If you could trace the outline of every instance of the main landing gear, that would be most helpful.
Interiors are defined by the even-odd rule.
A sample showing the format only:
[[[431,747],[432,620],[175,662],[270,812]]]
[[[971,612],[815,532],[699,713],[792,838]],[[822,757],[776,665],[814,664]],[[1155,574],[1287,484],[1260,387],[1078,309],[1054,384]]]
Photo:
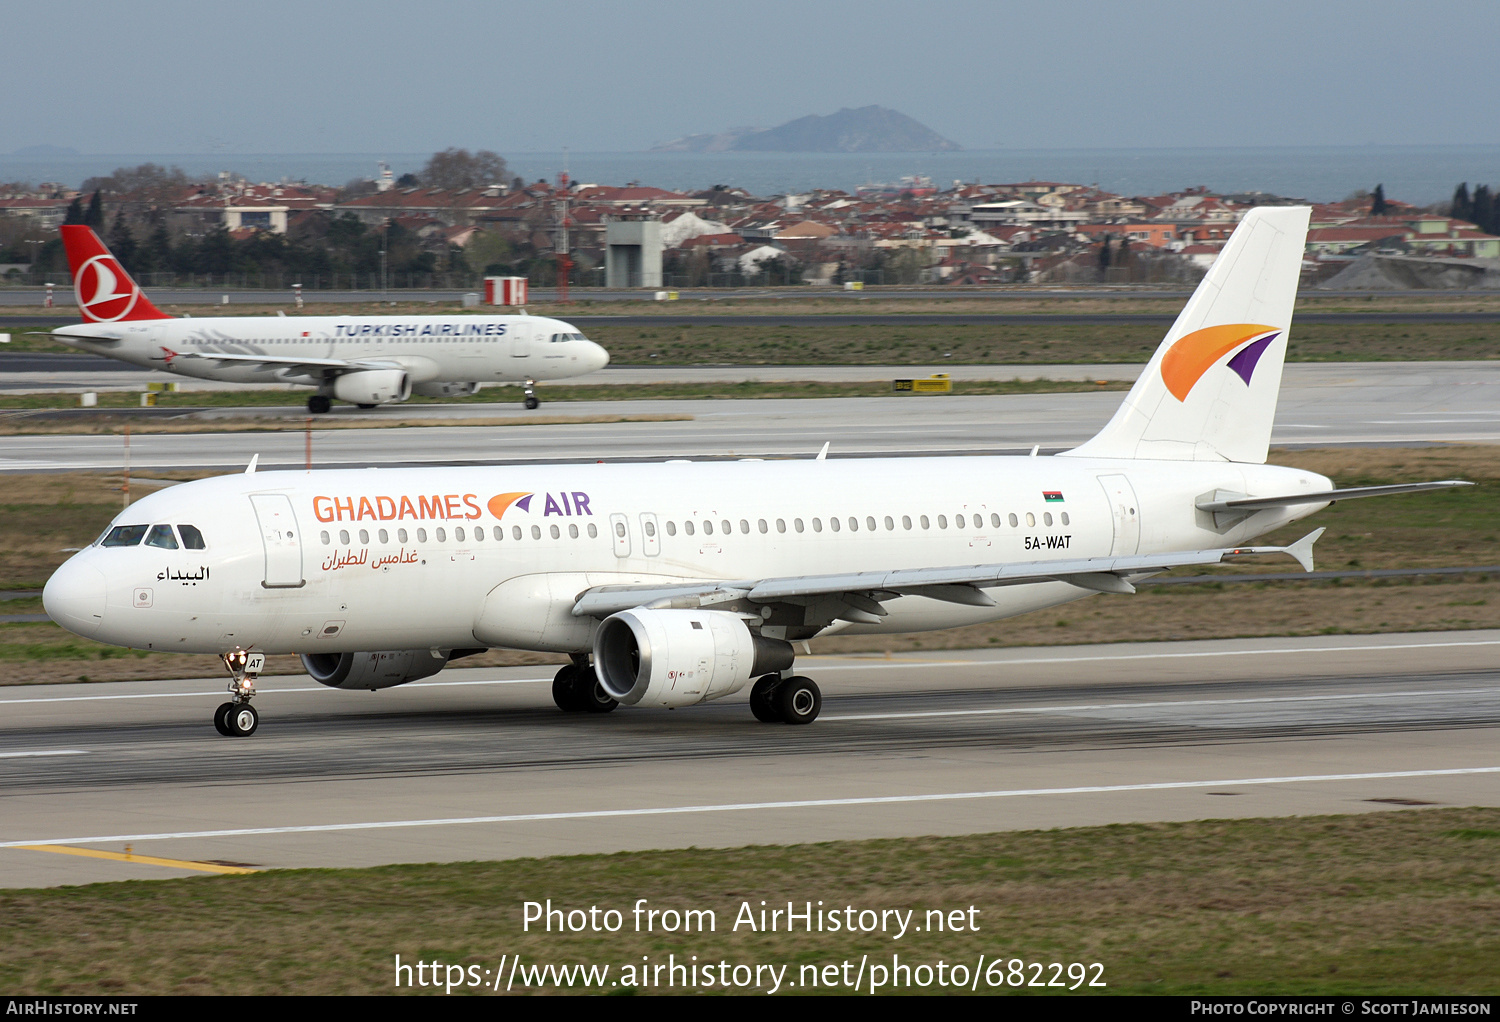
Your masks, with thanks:
[[[331,400],[328,396],[321,394],[316,394],[309,397],[307,403],[307,407],[310,413],[315,414],[327,414],[331,409]]]
[[[603,689],[592,666],[586,657],[575,657],[574,662],[561,668],[555,676],[552,688],[553,698],[558,707],[565,712],[582,712],[605,713],[612,711],[620,704]]]
[[[535,393],[535,380],[527,379],[524,385],[524,407],[528,409],[534,409],[538,408],[540,403]]]
[[[751,690],[750,701],[751,709],[757,720],[766,723],[808,724],[815,720],[821,711],[821,693],[815,682],[808,678],[800,676],[783,677],[778,674],[768,674],[757,680]]]
[[[248,737],[258,729],[258,712],[249,704],[254,695],[255,680],[264,666],[265,654],[240,651],[220,655],[231,675],[228,689],[232,700],[219,706],[214,715],[214,726],[221,735],[228,737]]]

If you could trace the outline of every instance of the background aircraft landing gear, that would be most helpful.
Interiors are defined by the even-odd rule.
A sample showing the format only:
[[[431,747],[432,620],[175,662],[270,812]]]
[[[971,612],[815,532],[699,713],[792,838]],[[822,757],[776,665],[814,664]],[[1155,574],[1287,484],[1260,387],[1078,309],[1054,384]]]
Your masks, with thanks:
[[[566,712],[583,712],[608,713],[620,705],[603,688],[592,665],[584,659],[565,666],[558,671],[553,683],[552,690],[554,701],[558,707]]]
[[[307,407],[310,413],[317,414],[323,414],[328,413],[331,409],[331,400],[327,395],[317,394],[308,398]]]
[[[241,651],[236,651],[220,656],[232,678],[228,688],[232,701],[219,705],[214,716],[214,726],[219,733],[227,737],[248,737],[258,729],[258,712],[249,704],[254,695],[255,680],[264,666],[264,654]]]
[[[529,379],[525,381],[524,390],[524,407],[528,409],[536,409],[540,403],[535,394],[535,381]]]

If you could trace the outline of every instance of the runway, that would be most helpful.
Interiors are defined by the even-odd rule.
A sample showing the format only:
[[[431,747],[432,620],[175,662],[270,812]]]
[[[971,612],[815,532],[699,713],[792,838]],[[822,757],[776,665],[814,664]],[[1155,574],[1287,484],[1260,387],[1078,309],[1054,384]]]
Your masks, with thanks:
[[[1500,672],[1495,666],[1500,630],[951,652],[927,656],[800,658],[798,667],[824,687],[824,715],[808,728],[756,724],[741,695],[673,712],[625,709],[606,715],[564,715],[551,707],[549,668],[455,670],[380,694],[325,690],[305,678],[264,678],[256,701],[262,729],[250,739],[221,739],[208,718],[223,694],[220,680],[0,688],[0,885],[13,887],[185,875],[205,869],[350,865],[986,831],[1138,821],[1373,811],[1411,805],[1500,805]]]
[[[503,419],[507,425],[363,429],[313,429],[313,464],[322,467],[579,462],[718,457],[811,457],[827,441],[831,457],[901,454],[964,454],[1064,449],[1082,443],[1108,421],[1124,397],[1119,392],[983,396],[934,395],[843,399],[598,401],[545,404],[532,414],[511,403],[501,405],[435,405],[371,410],[366,421],[411,418]],[[1297,364],[1286,368],[1272,440],[1277,445],[1500,443],[1500,362]],[[242,468],[257,453],[261,468],[305,466],[304,411],[286,408],[281,431],[212,432],[214,417],[234,415],[229,411],[202,413],[202,433],[135,434],[129,450],[133,471]],[[0,436],[0,471],[115,470],[123,463],[123,438],[117,435]],[[678,420],[528,425],[529,416],[673,416]]]

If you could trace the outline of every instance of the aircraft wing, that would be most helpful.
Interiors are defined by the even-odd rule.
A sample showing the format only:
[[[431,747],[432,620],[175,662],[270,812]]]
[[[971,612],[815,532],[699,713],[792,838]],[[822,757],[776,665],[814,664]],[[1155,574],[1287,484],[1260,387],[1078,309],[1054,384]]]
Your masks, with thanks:
[[[173,354],[168,360],[211,361],[258,365],[273,369],[277,368],[303,372],[311,375],[338,374],[376,369],[399,369],[404,368],[399,362],[385,359],[344,359],[297,357],[278,357],[265,355],[192,351]]]
[[[51,336],[100,342],[117,343],[125,337],[125,331],[103,324],[81,323],[68,327],[55,329],[49,332]]]
[[[662,585],[597,586],[579,594],[572,612],[575,616],[603,616],[642,606],[694,609],[726,604],[808,603],[831,597],[845,606],[832,609],[832,618],[874,623],[886,614],[879,603],[903,595],[916,595],[964,605],[995,606],[983,588],[1058,580],[1097,592],[1134,593],[1131,581],[1173,568],[1218,564],[1231,557],[1265,554],[1288,554],[1309,571],[1313,570],[1312,546],[1324,531],[1321,527],[1291,545],[1225,548],[1155,554],[912,569]]]

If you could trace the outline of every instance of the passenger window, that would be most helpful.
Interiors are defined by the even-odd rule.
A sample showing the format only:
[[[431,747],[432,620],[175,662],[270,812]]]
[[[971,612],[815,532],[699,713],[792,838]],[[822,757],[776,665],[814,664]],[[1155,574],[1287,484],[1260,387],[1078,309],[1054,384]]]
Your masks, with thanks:
[[[329,545],[332,540],[328,531],[324,530],[320,532],[320,538],[323,545]]]
[[[674,522],[668,520],[665,525],[667,535],[672,536],[676,536],[676,527]]]
[[[739,523],[740,525],[740,530],[742,534],[749,534],[750,528],[748,521],[742,518]]]
[[[615,535],[619,538],[624,538],[626,535],[626,529],[623,522],[616,522],[614,527]]]
[[[684,522],[683,528],[686,535],[692,537],[695,533],[695,526],[693,522],[689,520]]]
[[[568,528],[570,539],[578,539],[580,535],[578,527],[576,524],[570,524]]]
[[[408,541],[408,532],[403,528],[397,530],[398,543],[405,545]]]
[[[1017,515],[1014,513],[1008,513],[1008,519],[1009,525],[1013,528],[1017,527],[1019,523]]]
[[[518,526],[513,526],[512,532],[514,540],[521,540],[523,537],[522,527]]]
[[[848,518],[848,524],[850,531],[858,531],[859,527],[859,520],[855,517],[852,516]]]
[[[485,535],[485,531],[483,527],[475,527],[473,530],[473,540],[483,542]]]
[[[705,535],[713,535],[714,531],[714,526],[712,521],[705,521],[703,524],[703,531]]]
[[[891,516],[885,516],[884,521],[885,528],[889,531],[893,531],[895,527],[894,522]]]
[[[647,537],[656,537],[656,528],[654,523],[648,520],[644,524],[644,532]]]
[[[726,520],[721,522],[721,527],[723,535],[731,535],[733,530],[730,522]]]
[[[493,527],[492,532],[492,536],[495,541],[501,541],[504,537],[504,530],[503,526],[497,526],[499,525]]]
[[[907,530],[911,530],[913,526],[912,520],[909,516],[903,515],[901,520],[902,520],[903,529]]]
[[[961,514],[954,516],[954,523],[956,529],[964,529],[966,524],[965,516]]]
[[[1070,520],[1068,512],[1061,512],[1061,521],[1062,525],[1067,526],[1070,524]]]
[[[145,525],[115,526],[104,539],[102,545],[106,547],[127,547],[139,545],[149,527]]]
[[[348,530],[340,530],[339,535],[339,541],[341,545],[349,545],[350,541]]]
[[[426,544],[428,538],[427,535],[426,530],[422,528],[416,529],[417,542]]]
[[[976,529],[983,528],[983,516],[976,513],[973,517],[973,524]]]
[[[784,519],[777,518],[776,522],[776,526],[778,533],[783,534],[786,532],[786,524]]]
[[[876,528],[876,521],[873,517],[867,516],[866,521],[866,526],[869,531],[874,531]]]
[[[560,539],[560,530],[558,524],[552,524],[549,529],[550,535],[553,540]]]
[[[835,516],[829,519],[829,525],[832,531],[837,532],[842,528],[840,522]],[[816,518],[815,523],[816,525]]]
[[[757,523],[758,531],[762,534],[767,534],[769,530],[767,521],[764,519],[759,519]]]
[[[804,533],[804,524],[803,520],[799,518],[795,518],[793,523],[795,531],[798,533]]]
[[[1000,528],[1002,523],[1000,517],[997,513],[991,513],[990,518],[992,528]]]
[[[360,543],[363,545],[368,545],[369,541],[369,535],[368,531],[364,529],[360,529],[358,533]]]
[[[541,537],[541,531],[539,526],[533,525],[531,528],[531,535],[534,540],[539,540]]]
[[[588,536],[591,538],[597,538],[597,528],[595,524],[591,523],[587,527]]]
[[[389,541],[389,535],[388,531],[384,529],[380,529],[378,533],[379,542],[386,545]]]
[[[455,527],[455,541],[462,543],[465,539],[465,531],[463,527]]]
[[[170,525],[161,524],[152,526],[145,540],[145,545],[166,549],[178,549],[178,544]]]
[[[1025,517],[1027,526],[1033,528],[1035,527],[1036,523],[1035,514],[1028,512]]]
[[[1044,512],[1043,519],[1045,526],[1050,527],[1053,525],[1053,515],[1049,512]]]
[[[435,529],[435,540],[440,543],[446,542],[447,537],[445,528],[439,527]]]
[[[814,533],[821,533],[824,529],[820,518],[814,517],[812,520],[812,525]]]
[[[945,515],[936,516],[939,529],[945,529],[949,526]]]
[[[180,523],[177,527],[184,549],[200,550],[205,549],[206,545],[202,533],[194,526]]]
[[[922,515],[920,518],[921,529],[926,530],[930,528],[930,521],[927,515]]]

